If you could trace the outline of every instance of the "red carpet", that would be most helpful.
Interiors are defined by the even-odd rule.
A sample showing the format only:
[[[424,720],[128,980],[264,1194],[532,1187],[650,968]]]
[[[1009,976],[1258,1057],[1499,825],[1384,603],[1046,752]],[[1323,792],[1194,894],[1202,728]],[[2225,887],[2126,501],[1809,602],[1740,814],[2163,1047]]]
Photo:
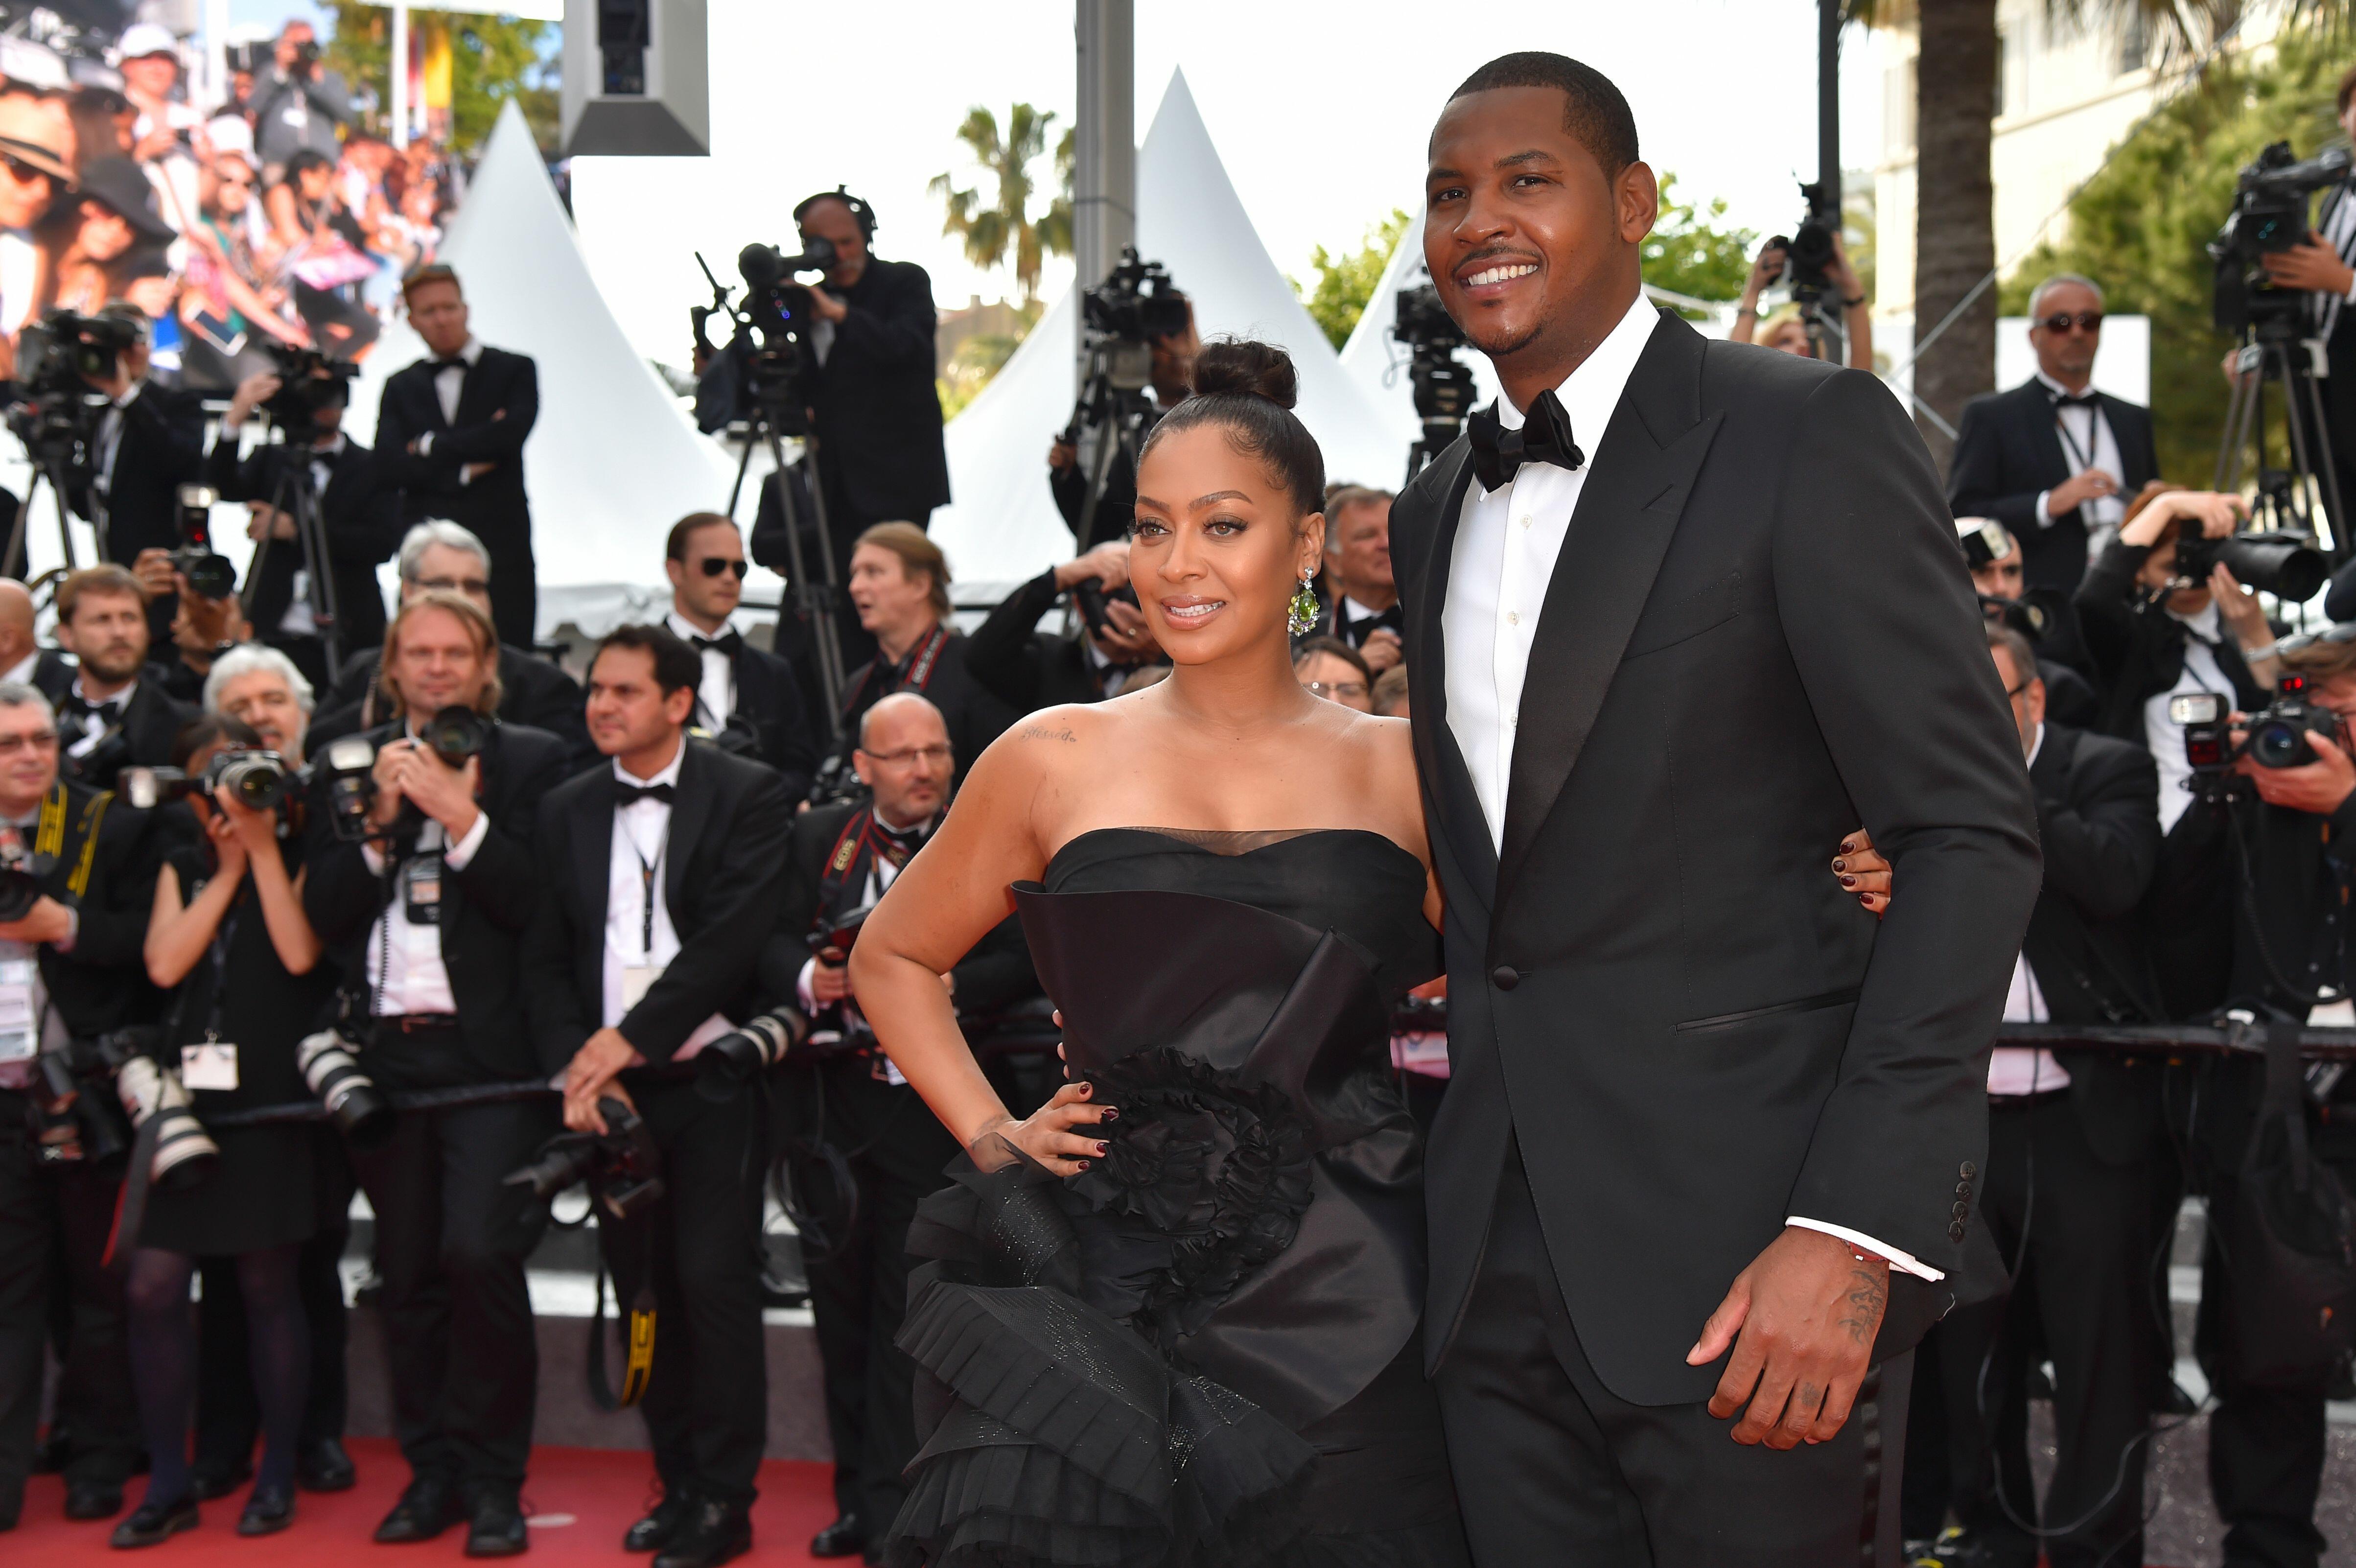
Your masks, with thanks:
[[[63,1485],[55,1476],[33,1478],[18,1529],[0,1536],[0,1562],[16,1568],[140,1563],[158,1568],[273,1568],[334,1563],[391,1568],[465,1563],[463,1526],[423,1546],[378,1547],[369,1536],[405,1484],[408,1473],[390,1440],[354,1440],[348,1445],[360,1474],[357,1488],[333,1495],[299,1494],[296,1523],[281,1534],[250,1541],[236,1536],[234,1526],[243,1505],[243,1493],[203,1505],[203,1526],[140,1553],[113,1552],[106,1544],[113,1521],[71,1524],[62,1519]],[[523,1496],[532,1519],[531,1549],[521,1561],[545,1568],[592,1563],[613,1568],[647,1561],[621,1551],[620,1536],[645,1509],[651,1480],[651,1459],[644,1453],[540,1446]],[[755,1548],[739,1563],[785,1568],[814,1563],[805,1549],[811,1535],[833,1518],[829,1466],[818,1463],[773,1461],[764,1465],[754,1518]],[[126,1495],[134,1506],[145,1478],[134,1478]]]

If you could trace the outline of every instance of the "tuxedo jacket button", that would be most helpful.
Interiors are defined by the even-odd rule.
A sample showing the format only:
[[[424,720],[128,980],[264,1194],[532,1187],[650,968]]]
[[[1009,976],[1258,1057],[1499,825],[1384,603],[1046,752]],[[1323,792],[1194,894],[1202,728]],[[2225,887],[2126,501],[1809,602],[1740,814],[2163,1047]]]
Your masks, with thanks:
[[[1959,1175],[1967,1181],[1976,1176],[1976,1167],[1974,1163],[1965,1161],[1959,1167]]]
[[[1950,1225],[1948,1231],[1951,1240],[1960,1243],[1964,1240],[1966,1233],[1966,1226],[1959,1220]]]
[[[1495,986],[1502,991],[1510,991],[1517,985],[1520,978],[1518,972],[1510,965],[1500,965],[1494,970],[1491,977]]]
[[[1954,1190],[1957,1197],[1966,1199],[1970,1197],[1972,1189],[1969,1181],[1961,1181],[1956,1186]]]
[[[1953,1205],[1951,1212],[1954,1218],[1959,1221],[1967,1218],[1969,1208],[1968,1204],[1963,1201],[1959,1201]]]

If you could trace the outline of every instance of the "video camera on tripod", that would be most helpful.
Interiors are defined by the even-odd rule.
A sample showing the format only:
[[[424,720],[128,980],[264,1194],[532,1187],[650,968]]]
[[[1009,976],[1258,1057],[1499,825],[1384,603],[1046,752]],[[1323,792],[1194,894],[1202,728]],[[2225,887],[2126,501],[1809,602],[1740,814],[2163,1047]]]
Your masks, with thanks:
[[[1413,403],[1423,429],[1411,447],[1406,474],[1408,480],[1458,436],[1476,398],[1472,371],[1455,356],[1467,340],[1440,301],[1436,286],[1428,282],[1398,292],[1391,338],[1409,349],[1408,368]]]
[[[314,347],[294,345],[265,338],[261,341],[273,361],[273,372],[282,384],[260,407],[273,424],[307,437],[320,408],[348,403],[349,387],[360,369],[357,362],[336,358]]]
[[[1809,338],[1812,357],[1824,360],[1839,357],[1827,351],[1844,333],[1837,292],[1830,271],[1838,262],[1837,241],[1842,217],[1821,183],[1807,182],[1799,186],[1806,209],[1802,223],[1789,235],[1772,236],[1767,246],[1783,250],[1784,263],[1781,280],[1799,310]],[[1827,296],[1837,301],[1833,306],[1826,306]]]
[[[2265,253],[2284,252],[2302,242],[2309,232],[2309,200],[2314,193],[2346,179],[2352,161],[2349,148],[2331,148],[2308,160],[2294,160],[2288,141],[2273,143],[2239,173],[2233,209],[2207,249],[2215,265],[2212,311],[2219,330],[2237,334],[2253,323],[2279,317],[2296,317],[2303,307],[2304,292],[2275,287],[2260,266]]]
[[[27,562],[26,533],[38,489],[46,482],[57,505],[64,564],[70,570],[77,561],[69,515],[70,503],[87,495],[96,465],[97,428],[110,400],[91,383],[112,381],[119,374],[122,357],[144,340],[141,324],[112,314],[89,316],[55,306],[19,332],[16,359],[15,394],[5,415],[9,428],[25,446],[35,472],[19,506],[6,550],[0,557],[0,575],[24,577]],[[101,558],[107,554],[103,523],[95,518]]]
[[[1153,381],[1155,343],[1186,334],[1194,322],[1191,304],[1158,262],[1142,261],[1134,247],[1124,247],[1119,262],[1100,284],[1083,291],[1082,305],[1086,361],[1074,413],[1057,440],[1075,448],[1089,483],[1073,529],[1081,550],[1101,542],[1096,520],[1117,458],[1125,458],[1132,475],[1145,434],[1157,413],[1149,393]]]
[[[263,339],[279,385],[258,408],[287,456],[278,464],[268,504],[272,513],[290,521],[301,564],[299,577],[316,631],[325,644],[329,668],[339,668],[345,650],[341,640],[330,540],[311,462],[302,456],[322,435],[321,411],[347,406],[359,365],[311,348]],[[251,618],[271,550],[284,547],[272,532],[264,532],[256,546],[242,600],[242,609]]]

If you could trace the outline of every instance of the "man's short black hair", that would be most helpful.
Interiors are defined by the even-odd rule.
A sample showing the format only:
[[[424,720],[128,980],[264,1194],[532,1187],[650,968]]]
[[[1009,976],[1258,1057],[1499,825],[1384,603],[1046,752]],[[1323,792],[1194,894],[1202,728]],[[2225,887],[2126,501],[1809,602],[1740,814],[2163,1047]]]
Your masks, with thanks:
[[[1566,96],[1566,129],[1593,155],[1609,180],[1639,158],[1638,137],[1633,113],[1622,93],[1607,76],[1579,61],[1550,51],[1522,51],[1498,57],[1475,70],[1451,93],[1451,102],[1472,93],[1505,88],[1554,88]]]
[[[642,650],[650,653],[656,684],[665,697],[681,689],[693,690],[699,688],[704,670],[701,654],[667,628],[659,625],[627,624],[618,627],[600,640],[589,664],[592,671],[603,652],[615,648]]]

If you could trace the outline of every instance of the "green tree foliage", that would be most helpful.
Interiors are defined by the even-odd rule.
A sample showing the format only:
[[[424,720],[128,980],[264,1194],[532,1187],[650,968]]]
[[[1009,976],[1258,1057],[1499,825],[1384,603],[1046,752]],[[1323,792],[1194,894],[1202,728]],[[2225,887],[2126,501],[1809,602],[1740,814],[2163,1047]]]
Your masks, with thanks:
[[[1336,255],[1322,245],[1313,248],[1310,263],[1316,275],[1313,286],[1304,287],[1300,280],[1288,278],[1311,316],[1338,351],[1345,344],[1388,265],[1393,252],[1413,219],[1404,209],[1395,209],[1389,217],[1367,228],[1357,249]]]
[[[2162,475],[2176,483],[2210,483],[2228,400],[2219,363],[2229,340],[2214,329],[2211,317],[2212,266],[2203,249],[2231,209],[2237,173],[2266,143],[2286,139],[2304,157],[2335,138],[2335,94],[2345,50],[2312,35],[2292,34],[2265,60],[2222,62],[2150,116],[2070,202],[2066,233],[2032,250],[2000,288],[2003,314],[2023,315],[2036,282],[2060,270],[2083,274],[2103,285],[2109,312],[2150,316],[2152,405]]]
[[[1031,212],[1034,186],[1031,166],[1044,152],[1055,113],[1040,112],[1025,102],[1012,106],[1002,134],[997,116],[987,107],[973,106],[956,134],[995,191],[986,193],[980,186],[959,188],[952,174],[944,172],[929,182],[928,191],[943,199],[946,210],[943,234],[961,237],[967,258],[981,268],[1011,265],[1026,306],[1036,303],[1038,280],[1044,254],[1070,254],[1072,246],[1071,184],[1075,146],[1073,132],[1067,130],[1055,148],[1055,162],[1059,192],[1035,219]]]
[[[1643,281],[1656,287],[1702,300],[1732,301],[1739,298],[1751,264],[1757,236],[1751,230],[1721,226],[1729,204],[1720,197],[1705,202],[1678,199],[1674,171],[1661,176],[1659,218],[1641,248]],[[1699,312],[1683,311],[1686,316],[1697,318]]]
[[[557,49],[560,29],[555,24],[490,14],[412,12],[412,29],[446,25],[452,31],[452,149],[465,156],[477,152],[508,100],[517,101],[543,155],[552,155],[560,140]],[[371,102],[360,118],[362,129],[385,134],[390,91],[390,16],[385,6],[355,0],[317,0],[332,18],[332,35],[323,47],[324,59],[359,94],[369,94]]]

